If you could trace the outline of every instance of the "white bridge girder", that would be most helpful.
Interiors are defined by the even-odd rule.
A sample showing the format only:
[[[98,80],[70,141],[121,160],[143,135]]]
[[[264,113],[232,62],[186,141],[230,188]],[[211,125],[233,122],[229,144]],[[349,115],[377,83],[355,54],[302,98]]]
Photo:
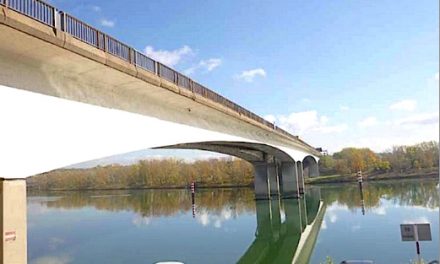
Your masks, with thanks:
[[[23,178],[73,164],[104,157],[138,150],[168,146],[191,146],[192,142],[195,149],[203,149],[203,142],[223,142],[225,148],[243,150],[245,146],[253,146],[256,151],[284,154],[279,156],[280,160],[290,157],[294,160],[301,160],[308,154],[298,150],[290,149],[283,146],[271,145],[241,137],[162,120],[156,118],[114,109],[110,109],[12,88],[0,85],[0,122],[2,126],[0,133],[0,159],[3,163],[0,167],[0,177],[8,179],[13,178]],[[255,151],[251,152],[247,149],[243,152],[243,158],[248,159],[251,154],[256,160],[259,154]],[[211,150],[210,145],[206,143],[205,150]]]

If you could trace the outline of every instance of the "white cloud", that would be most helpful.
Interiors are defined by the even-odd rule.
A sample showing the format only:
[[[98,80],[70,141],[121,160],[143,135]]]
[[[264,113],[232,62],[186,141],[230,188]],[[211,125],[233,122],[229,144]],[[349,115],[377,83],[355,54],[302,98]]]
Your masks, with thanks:
[[[362,128],[371,127],[376,125],[377,123],[377,119],[375,117],[369,116],[371,117],[368,117],[364,119],[359,122],[358,121],[358,126]]]
[[[411,126],[430,125],[434,125],[439,123],[439,113],[437,112],[433,112],[431,113],[424,113],[412,115],[408,117],[396,120],[394,124],[401,126]]]
[[[201,213],[201,214],[196,217],[198,218],[196,218],[198,222],[202,224],[204,226],[210,225],[208,224],[210,223],[209,214],[206,212],[205,212]]]
[[[170,51],[166,50],[156,50],[151,46],[147,46],[144,50],[145,54],[153,59],[158,61],[168,66],[172,67],[176,65],[185,57],[193,54],[192,50],[189,46],[185,45],[183,47],[173,50]]]
[[[342,105],[340,107],[340,111],[348,111],[350,108],[348,106]]]
[[[185,74],[189,75],[194,73],[197,70],[201,69],[207,72],[209,72],[221,65],[222,61],[221,59],[217,58],[209,58],[211,59],[203,60],[202,60],[197,64],[185,70],[184,73]]]
[[[100,24],[105,27],[114,27],[115,25],[115,21],[103,18],[100,20]]]
[[[329,220],[331,223],[335,223],[336,222],[338,218],[337,215],[332,213],[332,214],[329,215]]]
[[[304,103],[310,103],[311,101],[312,100],[308,98],[304,98],[300,100]]]
[[[213,58],[206,60],[202,60],[199,64],[203,69],[204,67],[207,71],[211,71],[217,67],[221,65],[222,62],[221,59],[217,58]]]
[[[96,5],[91,5],[90,8],[92,11],[99,12],[101,11],[101,7]]]
[[[263,118],[268,121],[272,123],[276,121],[276,117],[274,115],[268,114],[270,115],[265,115]]]
[[[378,215],[385,215],[387,214],[386,209],[384,206],[379,206],[381,207],[373,208],[371,211],[371,213]]]
[[[434,75],[434,79],[437,81],[439,81],[439,72],[438,72]]]
[[[272,115],[266,115],[265,119],[271,122],[275,122],[276,125],[281,127],[293,133],[294,134],[303,135],[313,131],[316,132],[325,134],[330,133],[338,133],[346,130],[349,127],[345,124],[328,125],[329,119],[328,117],[323,115],[321,116],[318,115],[317,111],[313,110],[312,111],[296,112],[292,113],[288,115],[280,115],[276,116]]]
[[[253,82],[254,78],[258,76],[262,77],[266,77],[266,72],[264,69],[260,68],[255,68],[257,69],[253,69],[244,71],[235,78],[243,80],[246,82]]]
[[[134,217],[132,221],[133,224],[138,227],[144,226],[148,226],[150,224],[152,219],[149,217],[147,217],[139,216],[138,215]]]
[[[31,260],[30,264],[65,264],[72,263],[72,259],[71,257],[66,255],[60,256],[54,256],[46,255],[48,256],[43,256],[33,260]]]
[[[64,239],[63,239],[56,237],[52,237],[50,238],[49,239],[49,240],[47,244],[48,244],[48,248],[52,250],[56,250],[59,246],[65,243]]]
[[[327,223],[325,219],[322,221],[321,230],[323,230],[327,229]]]
[[[338,124],[340,125],[326,126],[322,126],[317,128],[316,131],[320,132],[324,134],[335,133],[339,133],[344,131],[348,129],[348,125],[346,124]]]
[[[411,100],[407,99],[408,100],[402,100],[391,104],[389,108],[392,110],[396,110],[411,111],[415,110],[417,103],[415,100]]]

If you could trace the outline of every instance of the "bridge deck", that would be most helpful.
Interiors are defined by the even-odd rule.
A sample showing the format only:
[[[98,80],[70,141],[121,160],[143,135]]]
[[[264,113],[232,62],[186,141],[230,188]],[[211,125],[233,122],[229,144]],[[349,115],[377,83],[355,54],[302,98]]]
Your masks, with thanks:
[[[7,5],[8,1],[0,0],[0,23],[57,46],[70,51],[136,78],[186,97],[198,103],[203,104],[246,122],[252,124],[283,137],[298,147],[315,155],[320,155],[314,148],[303,141],[251,112],[174,70],[160,63],[155,61],[125,44],[92,27],[85,23],[39,0],[24,0],[12,1]],[[53,49],[53,47],[45,47],[41,45],[41,49],[36,50],[34,45],[26,47],[27,42],[20,42],[20,53],[27,48],[26,57],[39,56],[38,60],[42,60],[41,55],[45,54],[44,49]],[[118,75],[112,79],[113,74],[105,76],[114,83],[118,83]],[[96,67],[88,68],[83,64],[81,69],[84,73]],[[130,83],[124,86],[130,87]],[[14,48],[9,45],[9,49]]]

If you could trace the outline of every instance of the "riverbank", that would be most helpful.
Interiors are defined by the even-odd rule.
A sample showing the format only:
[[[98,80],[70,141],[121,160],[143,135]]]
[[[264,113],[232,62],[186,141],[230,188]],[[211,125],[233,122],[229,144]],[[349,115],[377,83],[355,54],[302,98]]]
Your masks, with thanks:
[[[430,178],[432,179],[439,178],[439,171],[437,167],[436,169],[427,171],[427,170],[408,172],[410,173],[400,173],[392,172],[386,173],[364,174],[364,181],[380,181],[402,179],[416,179],[418,178],[423,179]],[[351,174],[349,175],[327,175],[311,178],[306,178],[305,181],[306,184],[317,184],[336,183],[357,182],[357,178],[355,174]]]
[[[28,190],[33,191],[89,191],[134,190],[160,190],[183,189],[189,189],[189,185],[168,186],[154,187],[134,187],[130,186],[124,187],[119,186],[111,187],[102,187],[96,186],[92,188],[54,188],[42,189],[28,184]],[[374,174],[368,174],[364,175],[364,181],[381,181],[401,179],[403,180],[408,179],[438,179],[439,173],[438,169],[433,171],[427,171],[407,173],[402,174],[392,172],[388,173]],[[305,184],[329,184],[340,183],[357,182],[357,179],[355,175],[327,175],[323,176],[305,179]],[[200,183],[196,185],[197,189],[213,189],[236,188],[253,188],[253,184],[216,184],[212,185],[204,183]]]

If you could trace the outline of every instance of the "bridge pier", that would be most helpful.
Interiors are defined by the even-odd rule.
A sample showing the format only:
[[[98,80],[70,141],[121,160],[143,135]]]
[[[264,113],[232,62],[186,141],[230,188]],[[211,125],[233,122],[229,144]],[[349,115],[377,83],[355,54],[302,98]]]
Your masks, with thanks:
[[[270,199],[271,196],[279,196],[279,186],[277,168],[275,163],[258,162],[253,163],[255,176],[254,177],[254,181],[255,199],[258,200]]]
[[[304,177],[318,177],[319,175],[319,167],[318,163],[313,157],[309,156],[307,156],[303,161],[303,165]]]
[[[297,168],[295,162],[283,162],[281,165],[281,175],[280,180],[281,184],[281,195],[283,199],[293,198],[297,198],[301,195],[299,195],[298,184],[298,177]]]
[[[279,196],[280,190],[279,185],[279,181],[278,168],[276,163],[269,163],[268,165],[267,163],[268,176],[269,182],[270,196]]]
[[[27,213],[26,200],[26,182],[24,179],[12,180],[0,179],[0,225],[2,236],[0,244],[0,264],[23,264],[27,263],[27,224],[26,217]]]
[[[303,195],[304,193],[305,186],[304,181],[303,167],[302,162],[298,161],[297,163],[297,167],[298,183],[298,190],[300,195]]]

